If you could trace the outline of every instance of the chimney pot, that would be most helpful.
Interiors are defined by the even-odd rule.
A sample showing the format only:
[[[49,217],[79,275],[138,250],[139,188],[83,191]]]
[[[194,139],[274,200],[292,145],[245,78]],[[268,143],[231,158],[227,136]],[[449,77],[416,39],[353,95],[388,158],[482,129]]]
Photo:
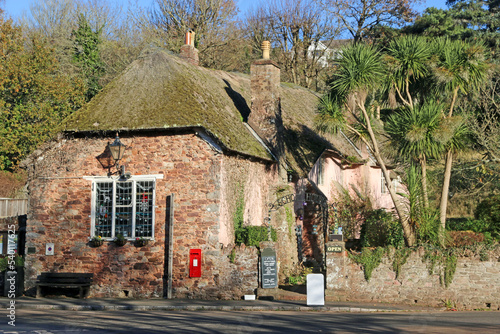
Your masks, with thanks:
[[[185,45],[182,46],[180,56],[185,59],[190,63],[197,66],[199,62],[198,54],[198,50],[194,47],[194,40],[195,32],[191,30],[186,31],[185,40]]]
[[[263,41],[261,45],[261,46],[263,53],[263,59],[270,59],[270,42],[268,41]]]

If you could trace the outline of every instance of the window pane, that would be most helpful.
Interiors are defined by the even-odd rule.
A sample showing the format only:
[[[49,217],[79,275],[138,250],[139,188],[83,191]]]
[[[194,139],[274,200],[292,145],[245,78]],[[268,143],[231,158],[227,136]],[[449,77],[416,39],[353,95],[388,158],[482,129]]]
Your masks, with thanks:
[[[115,236],[119,234],[123,235],[125,237],[132,237],[132,182],[117,182],[116,185],[115,208]]]
[[[142,181],[137,183],[136,196],[136,229],[135,233],[136,237],[152,237],[153,235],[152,231],[153,227],[153,201],[154,181]]]
[[[96,183],[96,208],[95,231],[94,235],[106,238],[111,237],[112,225],[112,202],[113,182],[108,182],[106,183]]]
[[[121,234],[125,237],[132,237],[132,207],[116,207],[116,211],[115,213],[116,217],[115,222],[115,236]]]
[[[117,182],[116,185],[116,206],[127,206],[131,205],[132,199],[132,182]]]

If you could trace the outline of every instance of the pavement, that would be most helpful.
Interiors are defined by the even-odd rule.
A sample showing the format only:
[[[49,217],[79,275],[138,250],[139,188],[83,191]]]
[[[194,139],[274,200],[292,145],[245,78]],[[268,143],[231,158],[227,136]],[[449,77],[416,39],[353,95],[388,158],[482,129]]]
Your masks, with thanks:
[[[266,299],[246,300],[207,300],[185,299],[166,299],[160,298],[142,299],[120,298],[93,298],[83,299],[66,297],[50,298],[36,298],[24,296],[11,299],[0,296],[0,306],[3,310],[9,307],[11,300],[15,300],[15,309],[61,310],[86,311],[127,310],[150,311],[154,310],[177,311],[183,310],[196,311],[200,310],[211,311],[297,311],[334,312],[428,312],[439,312],[446,309],[423,306],[396,304],[344,302],[333,302],[327,301],[324,306],[308,306],[306,300],[274,300]]]

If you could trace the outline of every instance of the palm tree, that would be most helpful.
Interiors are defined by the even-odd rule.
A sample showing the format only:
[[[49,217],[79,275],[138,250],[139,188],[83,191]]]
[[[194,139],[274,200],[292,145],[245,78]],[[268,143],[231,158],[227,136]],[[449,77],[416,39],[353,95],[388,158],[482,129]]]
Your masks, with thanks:
[[[391,137],[391,141],[396,148],[397,155],[403,160],[415,160],[420,164],[421,170],[421,178],[424,208],[429,208],[427,181],[427,159],[440,157],[445,147],[440,140],[438,131],[442,130],[441,123],[443,117],[442,113],[444,105],[431,100],[422,105],[410,106],[402,108],[388,118],[385,128],[387,132]]]
[[[372,126],[372,120],[366,109],[366,100],[369,93],[380,87],[385,79],[385,71],[381,53],[374,47],[358,43],[345,48],[342,52],[342,57],[338,62],[338,66],[336,74],[332,82],[331,87],[333,96],[338,97],[330,110],[332,115],[336,116],[335,121],[330,122],[331,128],[336,128],[347,125],[346,119],[341,115],[339,107],[344,110],[349,111],[368,134],[369,142],[361,136],[361,138],[371,149],[380,166],[400,221],[403,227],[406,243],[411,247],[415,242],[415,233],[409,223],[408,217],[405,213],[397,195],[392,185],[388,171],[382,158],[375,133]],[[352,131],[357,134],[362,134],[358,131]],[[323,112],[323,119],[325,119],[325,112]],[[357,114],[359,110],[362,114]],[[351,125],[349,129],[354,129]],[[325,100],[327,103],[332,101]]]
[[[434,52],[436,55],[434,66],[434,75],[438,88],[445,93],[451,93],[450,101],[450,105],[447,118],[451,118],[453,115],[454,108],[460,93],[466,94],[470,91],[477,90],[485,80],[487,74],[488,64],[485,57],[485,50],[483,45],[479,44],[471,44],[461,41],[454,41],[439,39],[434,45]],[[440,209],[440,219],[442,230],[444,230],[446,225],[446,213],[448,202],[448,197],[454,149],[454,145],[449,145],[445,157],[445,167],[444,178],[441,196]]]
[[[398,97],[403,104],[412,108],[414,104],[412,95],[411,86],[420,79],[425,77],[428,73],[428,63],[431,57],[431,49],[428,42],[423,37],[409,36],[405,36],[392,40],[389,44],[384,59],[389,71],[388,78],[391,86],[396,92]]]

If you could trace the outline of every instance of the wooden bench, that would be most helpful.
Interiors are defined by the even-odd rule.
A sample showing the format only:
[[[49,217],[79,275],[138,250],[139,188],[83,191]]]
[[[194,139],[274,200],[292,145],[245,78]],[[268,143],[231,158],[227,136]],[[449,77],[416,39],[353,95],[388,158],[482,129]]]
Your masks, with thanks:
[[[42,287],[67,288],[79,288],[79,298],[85,298],[88,294],[88,292],[93,280],[93,274],[85,273],[57,273],[45,272],[38,276],[36,284],[37,289],[36,296],[37,298],[41,296]]]

